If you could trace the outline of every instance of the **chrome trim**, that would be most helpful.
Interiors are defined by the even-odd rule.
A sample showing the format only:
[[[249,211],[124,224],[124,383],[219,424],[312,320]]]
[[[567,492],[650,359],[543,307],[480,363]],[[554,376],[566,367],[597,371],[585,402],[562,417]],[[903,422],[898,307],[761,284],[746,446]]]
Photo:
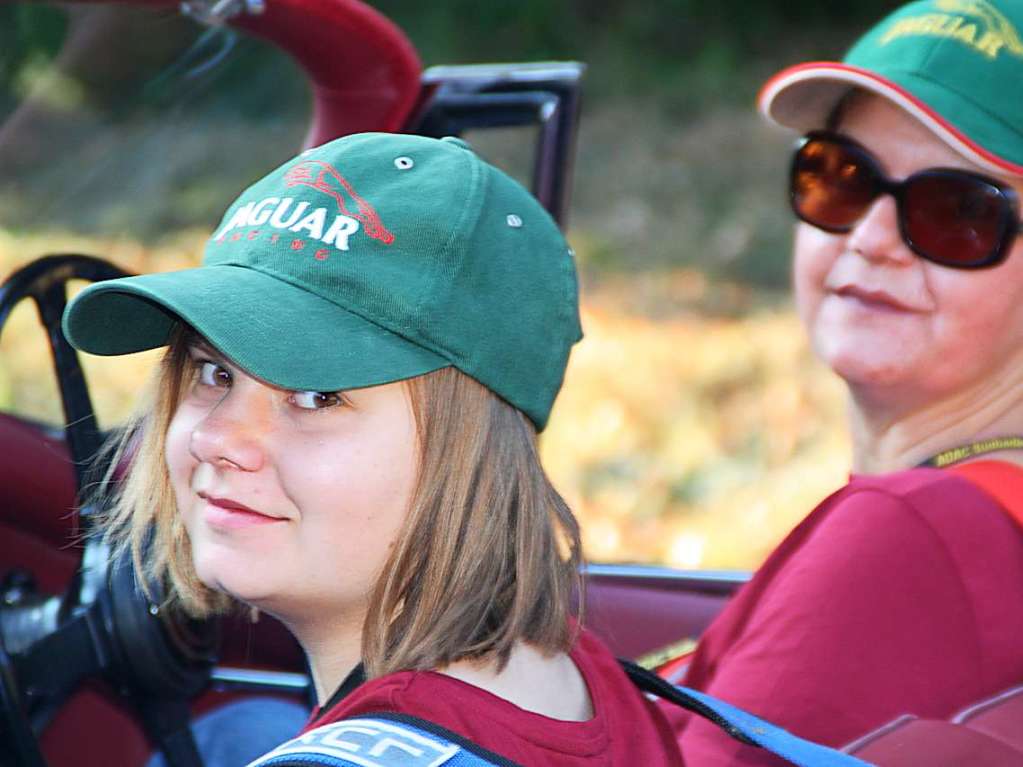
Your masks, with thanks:
[[[727,594],[731,593],[750,580],[753,574],[749,571],[737,570],[683,570],[661,566],[600,564],[589,564],[583,570],[584,577],[597,581],[608,580],[628,581],[655,587],[663,587],[673,590],[689,590]]]
[[[724,582],[739,584],[747,582],[752,576],[751,571],[739,570],[684,570],[660,566],[604,564],[589,564],[584,569],[584,574],[601,577],[648,578],[682,580]]]
[[[422,81],[425,85],[466,81],[480,82],[485,81],[527,83],[566,79],[576,81],[581,78],[586,68],[584,63],[571,61],[536,62],[448,65],[435,65],[428,68],[423,72]]]
[[[278,692],[307,694],[311,686],[311,679],[306,674],[221,666],[215,666],[211,674],[211,680],[217,689],[224,691],[238,690]]]
[[[1023,685],[1020,685],[981,701],[973,704],[962,710],[952,717],[949,721],[955,724],[963,724],[971,718],[989,708],[1000,704],[1013,697],[1023,694]]]

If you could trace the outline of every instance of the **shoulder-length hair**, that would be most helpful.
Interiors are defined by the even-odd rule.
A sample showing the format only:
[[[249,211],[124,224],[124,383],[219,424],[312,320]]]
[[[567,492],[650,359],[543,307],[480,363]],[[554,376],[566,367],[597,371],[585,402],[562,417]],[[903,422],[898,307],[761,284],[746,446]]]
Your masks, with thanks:
[[[463,659],[491,659],[503,668],[516,642],[525,641],[546,652],[566,651],[572,642],[572,601],[581,598],[581,546],[577,521],[540,466],[534,427],[525,415],[470,377],[451,367],[406,380],[420,446],[417,479],[404,524],[370,594],[362,638],[362,657],[369,678],[400,670],[436,669]],[[111,467],[104,485],[115,488],[98,518],[99,528],[115,555],[129,553],[141,583],[160,586],[192,616],[203,617],[229,610],[233,600],[201,583],[193,567],[189,538],[177,509],[165,460],[166,433],[191,374],[187,349],[193,330],[177,329],[133,417],[110,447]],[[118,466],[128,466],[121,481],[113,482]]]

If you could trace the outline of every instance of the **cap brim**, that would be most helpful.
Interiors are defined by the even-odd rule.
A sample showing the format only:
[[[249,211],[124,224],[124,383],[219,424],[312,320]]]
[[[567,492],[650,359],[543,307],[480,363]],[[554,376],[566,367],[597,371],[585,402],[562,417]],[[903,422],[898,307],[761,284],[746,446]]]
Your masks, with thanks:
[[[941,140],[968,160],[991,173],[1023,177],[1023,166],[994,154],[978,144],[932,109],[923,101],[905,88],[869,70],[837,62],[811,62],[784,69],[765,83],[758,97],[758,110],[772,122],[802,132],[823,126],[832,109],[850,88],[855,87],[877,94],[893,102],[926,126]],[[920,77],[914,86],[922,93],[935,86]]]
[[[174,324],[180,320],[192,326],[224,355],[251,375],[285,389],[327,391],[357,388],[403,380],[451,365],[450,361],[366,319],[301,288],[258,271],[238,266],[221,265],[112,280],[90,285],[71,302],[62,321],[65,334],[74,347],[97,355],[121,355],[166,345]]]

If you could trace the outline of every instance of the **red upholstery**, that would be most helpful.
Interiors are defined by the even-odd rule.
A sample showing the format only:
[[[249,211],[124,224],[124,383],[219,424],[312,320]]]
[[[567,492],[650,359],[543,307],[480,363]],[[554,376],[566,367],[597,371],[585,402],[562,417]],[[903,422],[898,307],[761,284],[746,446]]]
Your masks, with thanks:
[[[134,767],[142,765],[152,750],[143,732],[135,720],[104,685],[93,684],[77,692],[60,710],[42,734],[40,745],[49,767],[99,767],[103,766]]]
[[[1023,684],[963,710],[951,719],[954,723],[963,725],[1004,742],[1023,754]]]
[[[730,594],[724,589],[701,591],[698,586],[683,579],[628,578],[604,575],[588,577],[583,621],[620,657],[636,658],[688,638],[697,638],[722,608]]]
[[[846,747],[846,751],[879,767],[961,767],[1023,767],[1023,687],[1017,687],[967,708],[945,721],[922,719],[906,715],[867,735]]]
[[[8,415],[0,414],[0,544],[0,576],[14,567],[32,572],[40,591],[53,594],[62,592],[79,561],[80,553],[75,546],[75,524],[74,505],[75,483],[72,466],[63,442],[46,436],[38,427]]]
[[[4,498],[0,506],[0,524],[16,523],[21,530],[55,545],[68,544],[73,521],[70,515],[74,507],[75,479],[69,456],[62,440],[48,437],[40,427],[0,412],[0,497]]]

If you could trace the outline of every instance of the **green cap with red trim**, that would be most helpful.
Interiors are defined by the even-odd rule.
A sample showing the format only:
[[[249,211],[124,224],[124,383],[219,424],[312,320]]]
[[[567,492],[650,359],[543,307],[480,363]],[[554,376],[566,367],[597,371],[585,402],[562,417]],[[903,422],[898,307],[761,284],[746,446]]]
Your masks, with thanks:
[[[930,128],[935,135],[969,160],[992,173],[1023,177],[1023,0],[922,0],[905,5],[892,13],[861,37],[841,62],[810,62],[787,68],[768,80],[757,99],[760,111],[773,122],[802,131],[821,127],[841,97],[853,87],[876,93],[892,101]]]
[[[477,156],[464,141],[372,132],[345,137],[299,155],[247,189],[229,209],[208,242],[202,267],[113,280],[90,285],[69,304],[64,317],[64,333],[75,347],[101,356],[125,354],[165,345],[176,322],[188,323],[240,368],[271,384],[293,390],[338,391],[399,381],[448,366],[460,369],[518,408],[542,430],[563,379],[570,348],[580,337],[577,282],[572,252],[552,218],[527,189]]]

